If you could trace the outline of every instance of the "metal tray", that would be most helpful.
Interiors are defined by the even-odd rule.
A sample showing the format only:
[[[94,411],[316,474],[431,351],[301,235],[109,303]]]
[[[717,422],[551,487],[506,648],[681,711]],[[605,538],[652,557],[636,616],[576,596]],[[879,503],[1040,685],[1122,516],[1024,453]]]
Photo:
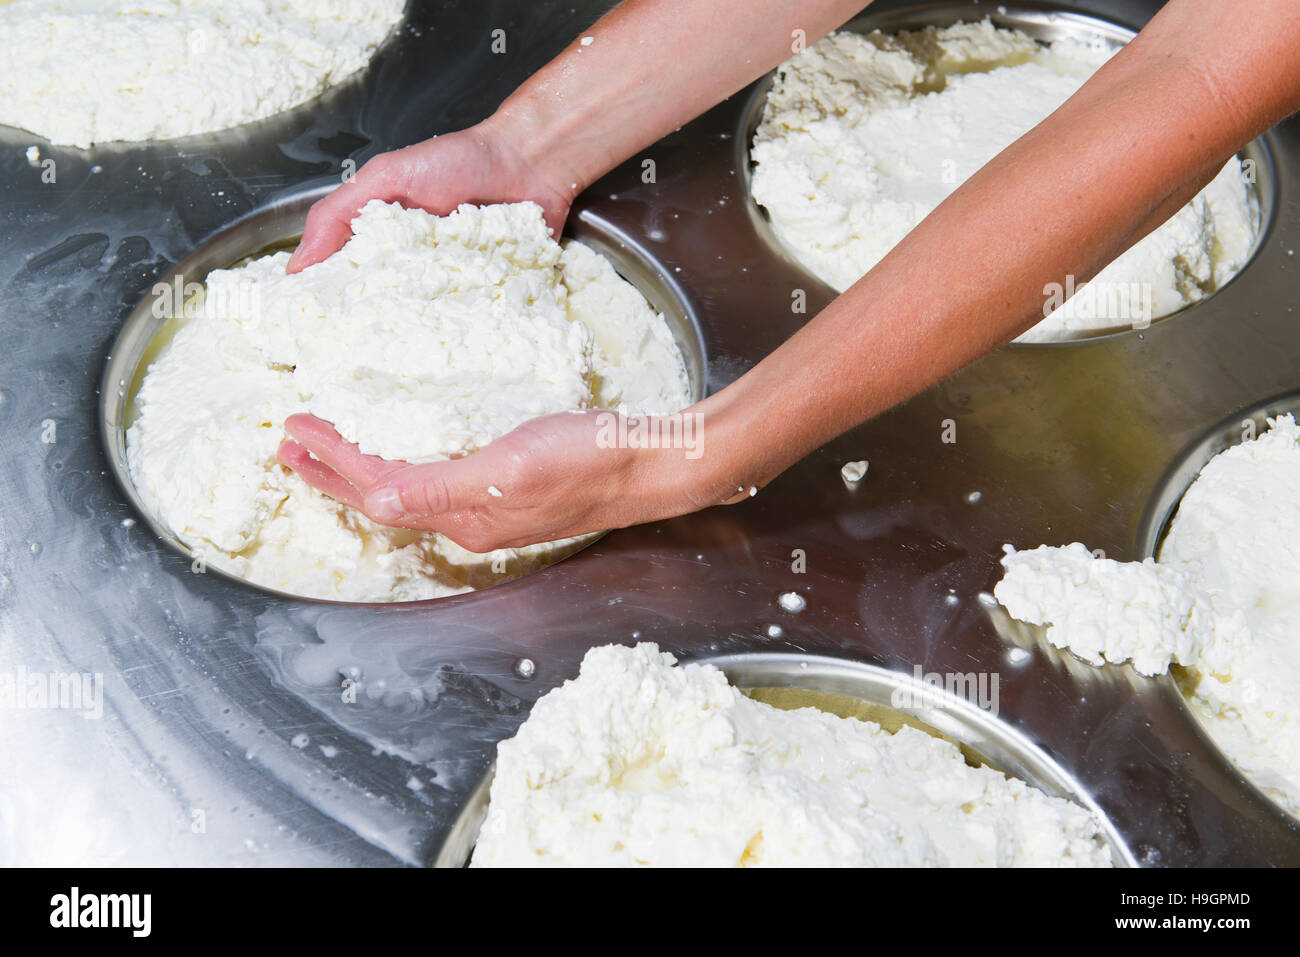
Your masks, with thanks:
[[[95,732],[139,763],[180,808],[203,806],[277,832],[273,859],[419,865],[433,861],[491,763],[496,742],[514,732],[537,696],[571,676],[593,645],[651,639],[686,660],[754,653],[811,655],[903,673],[993,671],[1001,677],[999,722],[1059,767],[1140,865],[1300,864],[1300,826],[1241,778],[1201,732],[1170,681],[1148,681],[1123,668],[1100,672],[1056,652],[980,597],[999,579],[1001,546],[1083,541],[1115,558],[1140,558],[1171,468],[1222,421],[1300,384],[1300,336],[1291,313],[1299,229],[1300,123],[1291,119],[1263,137],[1265,230],[1253,262],[1216,296],[1150,328],[1077,343],[1004,348],[811,454],[747,503],[609,534],[571,559],[524,579],[470,595],[400,606],[343,605],[282,598],[215,574],[199,575],[146,525],[115,481],[96,393],[119,331],[154,283],[227,223],[338,178],[339,163],[477,121],[607,4],[413,4],[405,28],[364,77],[311,105],[227,135],[81,151],[41,147],[58,161],[58,183],[44,184],[22,156],[31,136],[0,128],[0,206],[12,228],[0,247],[0,304],[7,348],[0,351],[0,420],[5,426],[0,603],[9,626],[43,657],[104,674],[109,722]],[[633,240],[676,287],[698,325],[705,387],[722,388],[793,333],[804,317],[789,314],[790,290],[807,288],[811,316],[831,295],[778,252],[755,221],[738,156],[753,90],[743,91],[595,184],[574,207],[577,224]],[[1097,0],[1088,10],[1135,29],[1152,14],[1156,2]],[[520,40],[512,57],[493,57],[484,38],[499,27]],[[840,465],[865,457],[872,466],[854,489],[840,481]],[[966,15],[1013,19],[1023,7],[967,4]],[[227,860],[246,863],[269,855],[228,837]],[[802,612],[785,611],[776,598],[794,590],[806,599]],[[657,183],[641,183],[641,158],[656,159]],[[58,442],[39,441],[44,421],[57,422]],[[908,4],[881,2],[868,15],[891,15]],[[946,419],[956,423],[957,443],[939,441]],[[361,689],[357,704],[340,700],[345,682]]]

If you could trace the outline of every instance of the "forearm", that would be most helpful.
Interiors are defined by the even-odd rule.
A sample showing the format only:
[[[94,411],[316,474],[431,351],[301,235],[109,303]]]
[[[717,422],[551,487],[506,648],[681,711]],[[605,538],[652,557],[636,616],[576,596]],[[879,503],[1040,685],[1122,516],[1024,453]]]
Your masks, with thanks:
[[[791,55],[796,35],[810,44],[866,6],[865,0],[815,0],[793,4],[786,0],[627,0],[581,35],[592,39],[587,46],[578,39],[509,97],[487,124],[526,155],[533,166],[575,195],[610,169],[766,73]]]
[[[713,483],[726,495],[737,485],[761,484],[825,441],[916,393],[1030,327],[1043,316],[1044,287],[1072,275],[1085,281],[1180,207],[1242,145],[1300,105],[1300,16],[1288,2],[1260,3],[1249,13],[1238,6],[1188,0],[1170,5],[1130,47],[1117,56],[1059,110],[972,177],[854,286],[742,379],[703,404],[717,474]]]

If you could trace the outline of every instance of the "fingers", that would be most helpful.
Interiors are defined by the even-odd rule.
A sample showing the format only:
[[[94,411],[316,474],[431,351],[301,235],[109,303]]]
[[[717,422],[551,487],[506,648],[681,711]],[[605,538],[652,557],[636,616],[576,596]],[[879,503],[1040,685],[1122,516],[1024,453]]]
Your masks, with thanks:
[[[433,530],[444,523],[457,528],[469,517],[467,512],[448,512],[443,503],[451,502],[450,491],[439,478],[413,474],[404,479],[399,477],[394,485],[380,485],[364,493],[331,467],[314,457],[307,447],[293,440],[286,440],[278,448],[278,458],[281,463],[292,469],[311,486],[337,500],[364,513],[374,521],[400,527],[413,527]],[[400,471],[419,470],[418,465]]]
[[[447,474],[431,475],[429,466],[410,466],[393,475],[391,484],[383,484],[364,494],[328,466],[312,457],[307,448],[290,439],[279,446],[278,459],[315,489],[361,512],[379,524],[440,533],[467,550],[480,554],[499,548],[524,546],[562,536],[555,534],[510,535],[498,527],[489,508],[479,506],[459,507],[460,501],[481,500],[485,497],[476,493],[471,482],[451,484]],[[489,491],[487,497],[489,503],[499,500]]]
[[[491,457],[479,452],[459,460],[407,466],[386,475],[366,490],[364,497],[364,509],[374,520],[383,524],[439,530],[447,513],[462,511],[501,501],[505,493],[492,482],[490,464],[480,460]]]
[[[381,457],[363,454],[357,445],[344,439],[329,422],[309,414],[294,414],[285,421],[286,432],[320,461],[358,489],[366,489],[386,474],[404,467],[404,463],[387,461]]]
[[[351,222],[369,200],[376,197],[360,187],[356,180],[341,187],[313,205],[309,212],[301,241],[291,257],[286,269],[289,274],[296,273],[327,258],[342,247],[351,238]]]
[[[366,163],[351,182],[345,184],[314,204],[308,215],[302,239],[286,267],[288,274],[296,273],[327,258],[342,247],[351,237],[351,222],[368,202],[377,199],[387,202],[406,202],[409,183],[409,173],[403,169],[403,163],[393,158],[396,154],[380,154]]]
[[[307,448],[293,441],[285,441],[278,448],[278,458],[281,463],[292,469],[308,484],[327,495],[345,504],[358,509],[362,509],[362,496],[354,486],[332,469],[312,457]]]
[[[505,495],[494,482],[503,482],[504,469],[498,455],[478,453],[453,461],[414,465],[362,453],[357,445],[346,441],[329,422],[309,414],[296,414],[286,420],[285,427],[292,439],[280,445],[280,460],[321,491],[361,511],[378,523],[394,526],[438,531],[447,513],[463,511],[498,502]]]
[[[550,229],[553,237],[557,242],[561,239],[569,210],[569,203],[567,199],[562,198],[554,201],[542,201],[545,222]]]

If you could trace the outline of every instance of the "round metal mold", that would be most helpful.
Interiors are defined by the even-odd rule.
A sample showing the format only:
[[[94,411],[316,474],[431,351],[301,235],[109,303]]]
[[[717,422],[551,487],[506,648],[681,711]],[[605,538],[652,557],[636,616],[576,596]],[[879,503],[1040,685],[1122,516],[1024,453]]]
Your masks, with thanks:
[[[1050,795],[1065,798],[1093,813],[1116,866],[1136,867],[1136,859],[1111,822],[1079,782],[1021,732],[988,711],[956,695],[936,696],[935,690],[904,673],[861,662],[823,656],[782,653],[745,653],[696,659],[682,664],[707,664],[721,669],[732,684],[741,689],[795,689],[850,698],[896,716],[903,722],[960,745],[968,760],[973,756],[982,764],[1020,779]],[[466,867],[488,810],[492,773],[491,769],[469,796],[430,865],[437,867]]]
[[[1285,414],[1300,414],[1300,392],[1292,392],[1250,407],[1219,422],[1178,457],[1159,482],[1158,489],[1145,510],[1141,524],[1140,555],[1157,558],[1184,495],[1210,461],[1223,452],[1248,440],[1245,434],[1248,427],[1258,436],[1268,429],[1267,420]],[[1226,768],[1231,768],[1261,799],[1270,803],[1282,813],[1300,822],[1298,818],[1261,789],[1239,769],[1200,720],[1178,687],[1178,698],[1184,718],[1196,726],[1211,744],[1213,751]],[[1172,674],[1161,676],[1159,680],[1179,686]]]
[[[165,343],[172,318],[156,315],[157,289],[191,289],[204,282],[209,273],[298,244],[311,205],[334,189],[332,185],[292,194],[253,212],[220,229],[163,274],[129,314],[110,351],[100,384],[99,419],[100,431],[111,472],[125,496],[149,527],[166,545],[189,560],[195,558],[190,548],[154,513],[135,486],[127,461],[126,432],[134,417],[134,399],[150,362]],[[692,402],[704,397],[707,358],[697,310],[674,278],[641,244],[620,229],[593,215],[572,216],[564,237],[579,240],[608,259],[622,277],[634,285],[666,320],[684,359],[691,386]],[[336,604],[349,604],[278,591],[209,565],[207,572],[271,595]],[[600,537],[598,533],[554,561],[561,561]]]
[[[1144,511],[1140,526],[1139,553],[1144,557],[1156,557],[1183,496],[1207,464],[1225,450],[1246,441],[1245,431],[1247,420],[1252,424],[1255,436],[1267,430],[1267,420],[1285,414],[1300,414],[1300,392],[1289,392],[1245,409],[1220,421],[1177,457],[1157,484],[1157,490]]]
[[[1036,4],[1000,4],[993,9],[976,2],[945,3],[876,12],[868,11],[839,28],[865,34],[877,30],[888,34],[931,27],[947,27],[959,22],[988,19],[997,27],[1015,28],[1043,44],[1063,39],[1100,39],[1115,47],[1123,46],[1136,35],[1137,30],[1094,16]],[[1188,312],[1205,303],[1247,273],[1270,232],[1276,215],[1277,175],[1274,159],[1265,135],[1244,146],[1237,155],[1253,172],[1253,190],[1259,213],[1259,226],[1253,245],[1242,266],[1228,281],[1205,297],[1141,326],[1130,322],[1073,337],[1035,342],[1011,342],[1013,348],[1038,347],[1055,348],[1126,335]],[[753,199],[750,150],[776,71],[758,81],[741,113],[741,122],[734,138],[736,146],[735,165],[742,182],[750,222],[770,254],[788,262],[828,299],[839,294],[809,269],[777,235],[766,210]]]

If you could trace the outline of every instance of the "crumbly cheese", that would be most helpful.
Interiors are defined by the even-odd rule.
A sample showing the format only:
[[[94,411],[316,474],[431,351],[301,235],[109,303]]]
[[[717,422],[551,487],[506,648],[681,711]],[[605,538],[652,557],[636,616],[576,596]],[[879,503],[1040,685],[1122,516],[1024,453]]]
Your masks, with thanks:
[[[875,724],[807,708],[786,712],[744,697],[714,666],[676,665],[674,657],[645,642],[634,647],[606,646],[588,651],[578,677],[541,698],[515,737],[500,744],[488,813],[471,862],[475,866],[933,866],[1108,865],[1109,852],[1089,811],[995,771],[967,765],[958,747],[909,726],[891,734]]]
[[[1208,463],[1182,499],[1157,561],[1122,563],[1094,558],[1081,544],[1008,553],[1003,560],[1006,572],[994,593],[1016,619],[1047,626],[1048,639],[1094,663],[1131,661],[1142,674],[1164,674],[1171,661],[1185,666],[1179,681],[1192,707],[1224,751],[1257,784],[1295,814],[1300,813],[1300,643],[1295,639],[1300,613],[1300,500],[1300,430],[1290,414],[1274,420],[1268,433],[1226,450]]]
[[[405,0],[22,0],[0,5],[0,123],[29,130],[55,143],[83,147],[109,141],[163,139],[219,130],[268,116],[300,104],[361,69],[402,16]]]
[[[848,461],[841,467],[841,476],[843,481],[849,485],[855,485],[863,479],[868,471],[869,464],[868,460]]]
[[[1095,556],[1082,543],[1058,547],[1043,546],[1022,552],[1005,545],[1004,576],[995,589],[995,596],[1017,619],[1038,624],[1051,623],[1046,635],[1057,648],[1065,648],[1094,665],[1131,662],[1136,670],[1148,676],[1166,672],[1171,662],[1193,664],[1206,647],[1212,629],[1205,628],[1205,610],[1190,579],[1182,570],[1149,559],[1139,563],[1124,563]]]
[[[367,453],[419,463],[471,454],[531,418],[564,410],[625,407],[648,413],[673,413],[691,402],[685,365],[664,319],[605,259],[575,241],[562,246],[551,238],[538,205],[462,206],[446,218],[372,200],[353,223],[353,237],[338,254],[293,276],[285,273],[286,252],[209,274],[201,302],[148,369],[136,398],[138,416],[127,431],[129,462],[136,485],[161,519],[208,563],[272,588],[315,597],[357,601],[407,600],[436,597],[506,580],[539,565],[572,541],[473,555],[442,536],[383,527],[311,488],[275,459],[286,417],[300,411],[320,415]]]
[[[881,260],[904,236],[982,166],[1062,104],[1114,51],[1104,44],[1064,40],[1043,46],[1024,34],[980,22],[894,35],[836,32],[780,66],[753,141],[753,196],[767,211],[776,234],[799,261],[836,290],[845,290]],[[1046,319],[1020,337],[1025,341],[1072,338],[1094,330],[1144,324],[1193,303],[1222,285],[1246,263],[1259,228],[1258,203],[1235,156],[1209,185],[1172,218],[1101,271],[1089,285],[1044,292]]]

